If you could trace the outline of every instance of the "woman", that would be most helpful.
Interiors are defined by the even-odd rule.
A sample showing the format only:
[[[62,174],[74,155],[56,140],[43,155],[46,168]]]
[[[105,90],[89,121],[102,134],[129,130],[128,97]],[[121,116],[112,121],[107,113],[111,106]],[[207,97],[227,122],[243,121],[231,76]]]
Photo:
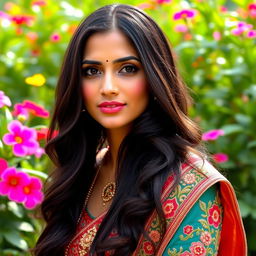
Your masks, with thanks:
[[[207,255],[246,255],[246,247],[244,231],[236,199],[232,188],[228,181],[207,162],[199,151],[201,136],[198,128],[187,116],[189,97],[185,86],[179,77],[168,42],[163,33],[152,19],[139,9],[126,5],[108,5],[94,12],[81,23],[74,35],[67,50],[56,92],[56,104],[50,131],[59,130],[58,136],[49,140],[46,149],[48,154],[56,166],[42,206],[42,212],[46,222],[46,226],[38,241],[35,250],[36,256],[51,255]]]

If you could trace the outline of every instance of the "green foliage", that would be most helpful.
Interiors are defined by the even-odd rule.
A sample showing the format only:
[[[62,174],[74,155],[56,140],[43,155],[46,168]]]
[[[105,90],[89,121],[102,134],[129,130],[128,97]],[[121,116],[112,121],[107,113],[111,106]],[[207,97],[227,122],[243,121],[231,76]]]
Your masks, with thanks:
[[[191,116],[199,123],[205,132],[214,129],[223,129],[226,134],[213,141],[206,142],[210,153],[225,153],[229,158],[228,162],[218,163],[218,168],[224,171],[236,190],[247,234],[250,254],[256,252],[255,234],[256,226],[256,115],[255,107],[256,101],[256,79],[255,60],[256,56],[255,37],[250,39],[247,35],[249,30],[255,30],[255,17],[249,11],[248,7],[251,1],[247,0],[217,0],[203,1],[195,0],[187,1],[175,0],[161,4],[154,0],[143,1],[133,0],[128,4],[139,5],[144,3],[145,11],[156,20],[165,32],[173,46],[179,68],[186,83],[191,88],[195,104],[190,110]],[[96,9],[111,2],[102,0],[94,1],[90,0],[84,1],[71,0],[67,1],[58,1],[48,0],[45,6],[32,6],[32,0],[19,0],[11,2],[1,1],[0,9],[9,15],[22,14],[33,16],[33,20],[27,24],[18,25],[0,17],[1,28],[0,39],[0,89],[11,98],[13,105],[27,99],[34,101],[51,111],[54,99],[54,90],[65,50],[75,28],[79,23],[81,19]],[[28,255],[28,248],[32,248],[37,238],[42,222],[35,217],[34,211],[28,211],[18,204],[1,197],[0,208],[0,255]],[[4,145],[0,143],[1,154],[13,165],[17,166],[33,175],[39,176],[44,179],[49,168],[49,163],[45,156],[39,159],[34,158],[14,159],[10,158],[10,149],[3,150]],[[3,108],[0,117],[1,127],[0,134],[1,138],[7,131],[7,125],[13,118],[9,109]],[[174,13],[182,10],[192,8],[197,11],[194,18],[188,19],[173,20]],[[41,74],[46,78],[46,82],[41,86],[33,86],[26,83],[25,79],[35,74]],[[240,35],[234,35],[232,31],[240,21],[251,24],[252,28],[248,29]],[[32,127],[49,125],[49,119],[34,119],[28,124]],[[175,28],[179,23],[186,26],[187,32],[177,32]],[[53,33],[57,33],[60,39],[55,41],[50,40]],[[227,10],[221,9],[224,4]],[[120,4],[128,1],[119,1]]]

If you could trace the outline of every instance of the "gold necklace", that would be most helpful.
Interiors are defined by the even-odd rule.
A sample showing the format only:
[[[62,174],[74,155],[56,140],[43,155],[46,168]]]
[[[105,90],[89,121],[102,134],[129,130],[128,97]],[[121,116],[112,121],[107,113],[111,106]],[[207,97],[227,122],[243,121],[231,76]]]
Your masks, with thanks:
[[[114,197],[116,189],[116,183],[114,182],[110,182],[103,188],[102,193],[103,206]],[[79,225],[81,219],[83,214],[84,209],[86,209],[87,204],[91,195],[97,178],[103,163],[103,158],[98,166],[96,174],[91,185],[84,202],[82,210],[77,221],[77,225]],[[72,238],[65,249],[65,256],[68,256],[68,253],[70,245],[73,240]],[[96,236],[96,233],[95,234]]]
[[[108,184],[103,188],[101,196],[103,201],[103,206],[105,206],[107,202],[108,202],[114,197],[116,189],[116,183],[114,182],[108,182],[110,183],[106,183]]]

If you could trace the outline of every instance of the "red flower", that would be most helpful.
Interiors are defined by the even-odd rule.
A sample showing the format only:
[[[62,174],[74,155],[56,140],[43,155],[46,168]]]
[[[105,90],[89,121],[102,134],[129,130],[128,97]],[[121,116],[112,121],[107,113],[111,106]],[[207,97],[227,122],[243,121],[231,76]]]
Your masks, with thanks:
[[[190,247],[191,248],[189,248],[192,254],[192,256],[205,256],[206,254],[206,250],[204,246],[201,242],[193,242]]]
[[[157,242],[160,240],[160,233],[158,231],[154,230],[152,230],[149,235],[149,236],[152,240],[152,241],[156,243]]]
[[[38,141],[42,140],[46,140],[48,132],[49,132],[49,129],[47,128],[42,128],[39,130],[37,130],[37,139]],[[52,135],[52,138],[56,137],[58,135],[58,131],[55,130]]]
[[[151,243],[147,241],[143,244],[144,253],[145,251],[146,255],[150,255],[154,253],[154,249],[152,243]]]
[[[223,153],[217,153],[213,155],[213,158],[215,162],[219,163],[223,163],[228,161],[228,155],[227,155]]]
[[[23,15],[14,15],[11,17],[11,21],[15,23],[17,25],[22,25],[24,24],[29,26],[32,25],[33,20],[34,22],[34,18],[33,16]]]
[[[214,226],[216,228],[218,227],[221,221],[221,211],[219,207],[215,204],[209,209],[208,214],[209,214],[208,219],[209,224]]]
[[[173,217],[178,207],[178,204],[175,198],[173,199],[169,199],[163,204],[163,208],[166,218],[170,218]]]
[[[192,233],[193,229],[193,226],[188,225],[184,227],[183,230],[184,234],[188,235]]]

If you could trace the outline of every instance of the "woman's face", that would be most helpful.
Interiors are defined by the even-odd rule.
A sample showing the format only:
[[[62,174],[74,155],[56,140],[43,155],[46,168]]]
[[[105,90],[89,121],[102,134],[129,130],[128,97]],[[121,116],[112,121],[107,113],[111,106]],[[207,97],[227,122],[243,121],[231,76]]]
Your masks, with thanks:
[[[141,62],[135,49],[126,37],[120,31],[109,31],[111,32],[94,33],[88,40],[85,47],[82,67],[83,73],[82,91],[86,110],[97,122],[107,129],[115,129],[119,128],[130,129],[133,120],[139,116],[145,109],[149,101],[149,97],[146,78]]]

